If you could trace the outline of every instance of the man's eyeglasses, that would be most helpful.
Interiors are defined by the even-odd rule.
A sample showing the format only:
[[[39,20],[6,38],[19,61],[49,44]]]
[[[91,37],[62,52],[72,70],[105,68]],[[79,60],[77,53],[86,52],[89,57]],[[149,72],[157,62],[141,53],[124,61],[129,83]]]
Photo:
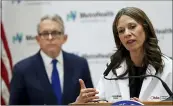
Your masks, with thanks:
[[[57,31],[54,31],[50,32],[45,32],[39,33],[39,35],[46,39],[50,38],[49,37],[49,35],[51,35],[53,39],[54,38],[60,38],[58,37],[62,36],[62,32]]]

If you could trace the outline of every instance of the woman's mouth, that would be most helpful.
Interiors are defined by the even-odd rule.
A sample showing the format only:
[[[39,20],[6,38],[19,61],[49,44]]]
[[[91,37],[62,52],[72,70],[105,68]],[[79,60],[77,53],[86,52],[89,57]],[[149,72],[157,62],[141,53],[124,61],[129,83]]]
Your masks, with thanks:
[[[129,40],[128,39],[127,44],[132,44],[137,40]]]

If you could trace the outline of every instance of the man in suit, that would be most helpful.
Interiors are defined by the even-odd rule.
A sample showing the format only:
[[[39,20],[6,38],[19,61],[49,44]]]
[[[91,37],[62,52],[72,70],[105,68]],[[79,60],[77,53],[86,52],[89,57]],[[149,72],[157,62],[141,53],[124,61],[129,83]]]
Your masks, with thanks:
[[[66,105],[75,101],[80,92],[80,88],[79,79],[83,79],[87,87],[92,88],[93,86],[88,65],[86,59],[80,57],[73,54],[68,53],[62,50],[62,45],[67,41],[67,36],[64,32],[64,25],[63,21],[60,16],[57,15],[53,16],[45,16],[41,18],[40,22],[37,27],[38,34],[35,38],[40,46],[40,50],[36,54],[25,59],[19,62],[14,66],[13,71],[13,75],[10,86],[10,97],[9,104],[12,105],[45,105],[43,104],[50,105]]]

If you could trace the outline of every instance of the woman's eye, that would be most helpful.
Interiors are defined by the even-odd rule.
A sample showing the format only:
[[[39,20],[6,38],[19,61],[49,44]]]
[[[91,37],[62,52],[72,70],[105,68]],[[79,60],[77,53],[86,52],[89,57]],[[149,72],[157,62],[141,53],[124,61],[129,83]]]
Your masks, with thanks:
[[[123,30],[118,30],[118,33],[123,33]]]
[[[130,24],[129,29],[133,29],[137,26],[135,25],[131,25]]]

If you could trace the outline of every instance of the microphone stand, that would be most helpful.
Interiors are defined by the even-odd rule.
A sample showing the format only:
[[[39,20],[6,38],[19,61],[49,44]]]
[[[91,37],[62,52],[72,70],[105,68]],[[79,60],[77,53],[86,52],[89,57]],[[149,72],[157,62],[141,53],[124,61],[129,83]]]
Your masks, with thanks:
[[[163,86],[169,95],[169,96],[171,96],[166,99],[162,101],[173,101],[173,95],[172,91],[171,91],[166,83],[159,77],[155,75],[147,75],[133,76],[124,77],[110,78],[106,78],[106,75],[104,75],[104,78],[108,80],[121,80],[131,78],[135,78],[148,77],[154,77],[160,80]]]

